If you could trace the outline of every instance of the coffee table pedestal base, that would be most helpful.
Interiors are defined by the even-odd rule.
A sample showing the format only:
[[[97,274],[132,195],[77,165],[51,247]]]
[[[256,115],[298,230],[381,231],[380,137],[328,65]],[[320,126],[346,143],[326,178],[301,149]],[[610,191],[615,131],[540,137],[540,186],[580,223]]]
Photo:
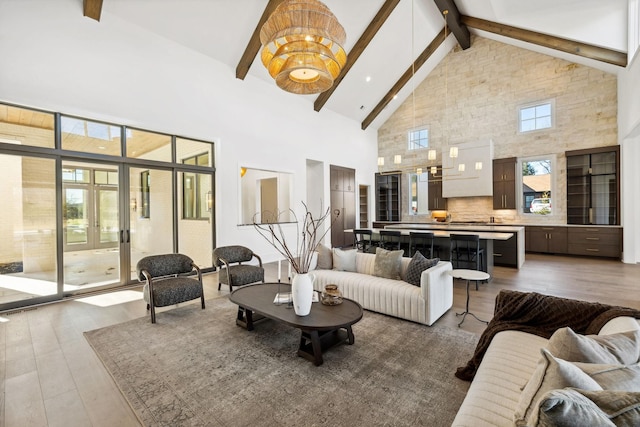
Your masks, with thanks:
[[[331,347],[343,343],[354,344],[354,337],[351,326],[341,329],[322,331],[313,330],[311,331],[302,331],[299,348],[297,354],[302,357],[313,362],[315,366],[320,366],[323,362],[322,354]]]

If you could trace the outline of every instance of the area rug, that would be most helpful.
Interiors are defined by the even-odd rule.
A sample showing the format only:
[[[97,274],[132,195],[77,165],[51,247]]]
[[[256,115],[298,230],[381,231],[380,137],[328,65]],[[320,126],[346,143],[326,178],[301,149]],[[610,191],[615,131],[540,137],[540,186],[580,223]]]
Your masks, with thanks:
[[[300,331],[272,321],[257,324],[254,332],[247,331],[235,325],[237,306],[224,297],[208,301],[204,311],[195,303],[159,313],[154,326],[147,317],[84,333],[86,338],[105,365],[143,425],[158,426],[450,426],[470,384],[454,377],[455,370],[471,357],[478,338],[473,333],[436,325],[429,327],[366,311],[362,320],[353,326],[355,345],[339,345],[324,353],[324,364],[318,367],[296,355]]]

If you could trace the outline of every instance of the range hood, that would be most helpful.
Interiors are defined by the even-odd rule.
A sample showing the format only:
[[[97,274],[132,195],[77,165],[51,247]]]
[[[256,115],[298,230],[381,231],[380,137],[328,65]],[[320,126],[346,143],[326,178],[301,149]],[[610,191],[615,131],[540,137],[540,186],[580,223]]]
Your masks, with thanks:
[[[491,139],[459,144],[453,144],[444,148],[442,153],[443,165],[442,194],[444,198],[489,196],[493,196],[493,174],[492,170],[493,150],[493,144]],[[449,155],[449,149],[452,147],[458,147],[458,158],[452,158]],[[482,169],[476,169],[475,164],[481,161]],[[462,163],[466,166],[462,172],[459,167]]]

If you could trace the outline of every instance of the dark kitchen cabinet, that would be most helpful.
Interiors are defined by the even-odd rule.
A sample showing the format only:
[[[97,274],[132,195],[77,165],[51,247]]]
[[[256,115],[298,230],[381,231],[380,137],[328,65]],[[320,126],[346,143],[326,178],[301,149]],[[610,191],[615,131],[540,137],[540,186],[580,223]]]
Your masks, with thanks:
[[[567,227],[557,226],[526,226],[526,236],[525,245],[526,251],[543,253],[562,254],[567,254],[568,238]]]
[[[331,189],[330,193],[331,201],[332,222],[331,229],[331,243],[333,247],[338,247],[351,246],[353,243],[353,235],[350,233],[345,233],[345,230],[356,228],[356,202],[355,179],[355,170],[338,166],[330,165],[330,181]]]
[[[440,171],[440,176],[432,174],[430,170],[428,170],[428,208],[430,211],[439,210],[447,210],[447,199],[442,197],[442,167],[437,165],[437,171]]]
[[[497,159],[493,159],[493,209],[516,209],[516,170],[517,160],[514,156],[513,158]]]

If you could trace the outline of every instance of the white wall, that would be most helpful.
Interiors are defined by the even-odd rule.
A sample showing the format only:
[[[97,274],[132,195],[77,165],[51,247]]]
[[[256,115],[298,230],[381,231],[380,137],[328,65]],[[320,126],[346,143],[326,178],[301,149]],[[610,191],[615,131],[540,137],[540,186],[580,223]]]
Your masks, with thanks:
[[[624,70],[619,73],[618,84],[619,113],[618,117],[619,139],[621,147],[622,195],[621,199],[622,207],[622,218],[624,226],[623,252],[623,262],[628,263],[640,263],[640,172],[638,168],[638,162],[640,158],[640,54],[636,54],[631,64]]]
[[[16,1],[0,0],[0,51],[2,55],[0,71],[0,100],[8,102],[194,138],[216,142],[216,167],[217,245],[242,244],[250,247],[267,261],[276,259],[275,251],[250,227],[238,227],[239,165],[246,164],[263,169],[292,171],[294,175],[294,200],[304,200],[306,192],[306,158],[325,163],[325,200],[329,200],[328,165],[334,164],[357,169],[356,184],[372,185],[376,170],[377,140],[376,130],[361,131],[359,124],[327,110],[316,113],[308,100],[283,92],[274,85],[249,77],[243,81],[235,78],[234,70],[201,54],[147,32],[103,11],[100,23],[82,16],[82,2],[78,0],[48,0]]]

